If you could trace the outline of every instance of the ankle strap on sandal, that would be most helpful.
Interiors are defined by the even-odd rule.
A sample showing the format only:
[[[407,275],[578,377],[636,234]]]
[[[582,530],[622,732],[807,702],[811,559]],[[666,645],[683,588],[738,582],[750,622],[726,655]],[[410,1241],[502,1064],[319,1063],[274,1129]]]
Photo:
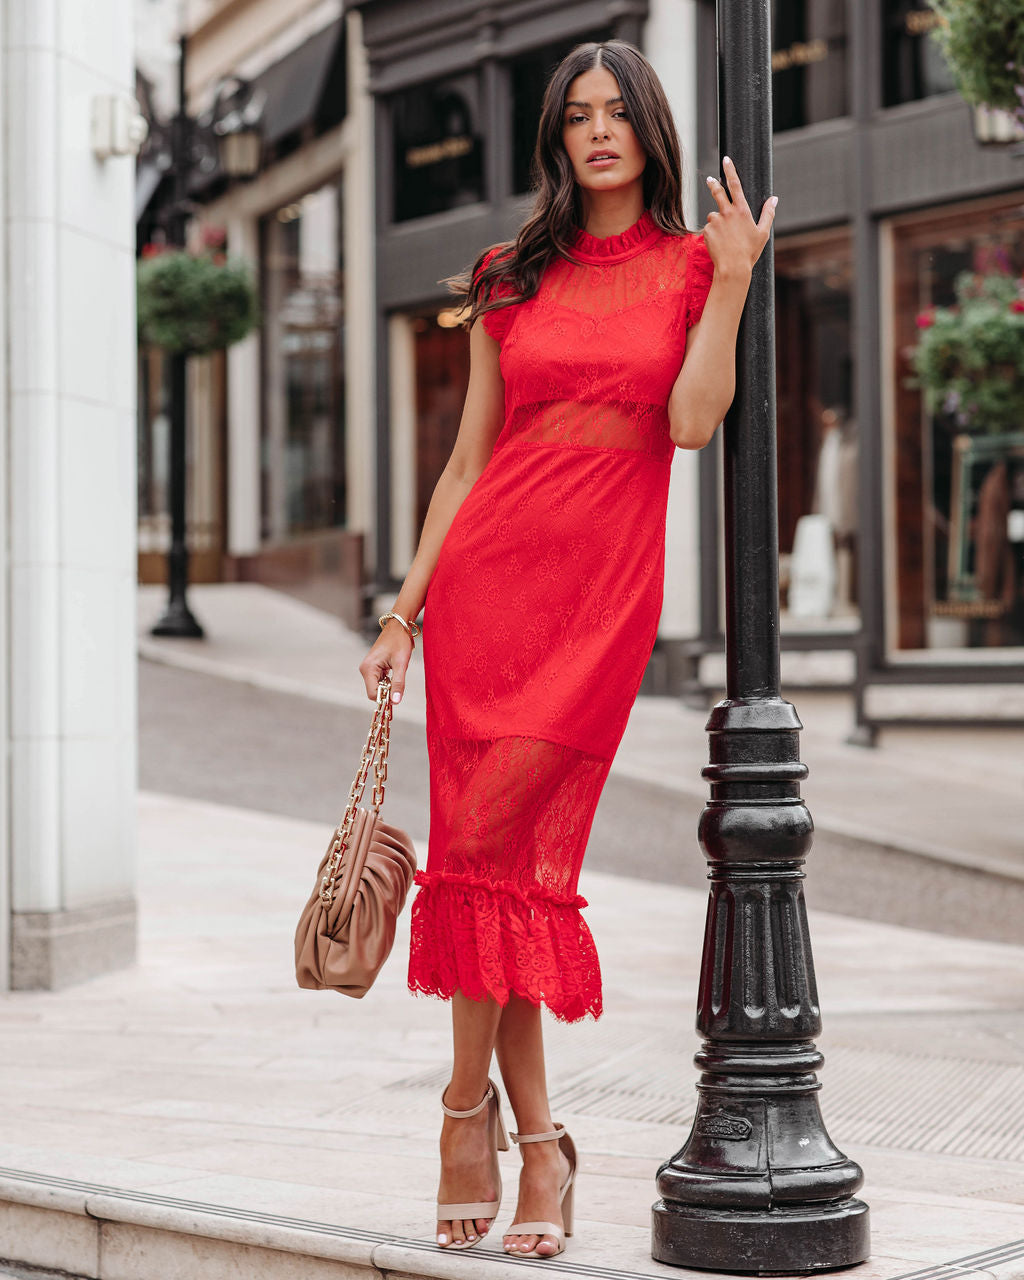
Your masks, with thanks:
[[[509,1135],[513,1142],[518,1144],[522,1144],[556,1140],[561,1138],[564,1133],[564,1128],[560,1125],[554,1129],[547,1132],[536,1134],[526,1134],[510,1133]]]
[[[444,1114],[452,1118],[470,1118],[480,1113],[494,1095],[493,1087],[489,1081],[486,1093],[481,1102],[476,1106],[468,1110],[462,1111],[452,1109],[445,1105],[442,1097],[441,1105]]]

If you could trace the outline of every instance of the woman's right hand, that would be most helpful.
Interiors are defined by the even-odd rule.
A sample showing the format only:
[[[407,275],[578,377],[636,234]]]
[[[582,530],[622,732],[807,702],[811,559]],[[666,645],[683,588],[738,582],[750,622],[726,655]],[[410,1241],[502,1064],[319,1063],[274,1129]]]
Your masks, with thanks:
[[[401,625],[393,619],[387,622],[379,637],[359,666],[369,699],[375,702],[380,679],[388,669],[392,674],[392,704],[399,704],[405,690],[406,676],[413,649],[413,641]]]

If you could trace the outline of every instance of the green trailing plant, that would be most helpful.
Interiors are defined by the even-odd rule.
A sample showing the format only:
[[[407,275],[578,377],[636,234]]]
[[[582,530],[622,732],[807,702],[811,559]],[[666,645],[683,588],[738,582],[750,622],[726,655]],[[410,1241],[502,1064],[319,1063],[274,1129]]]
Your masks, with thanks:
[[[951,68],[958,90],[968,103],[1010,111],[1024,124],[1024,0],[931,0],[931,6],[941,20],[932,33]]]
[[[212,252],[209,243],[203,252],[197,253],[148,245],[136,270],[139,342],[175,353],[201,355],[225,348],[247,336],[259,322],[257,292],[247,264],[226,260],[222,252]]]
[[[968,271],[958,274],[955,284],[956,302],[953,306],[929,308],[915,318],[921,337],[911,353],[916,377],[908,379],[908,385],[921,389],[929,412],[953,414],[961,430],[985,435],[1024,430],[1024,279],[1007,274],[983,275]]]

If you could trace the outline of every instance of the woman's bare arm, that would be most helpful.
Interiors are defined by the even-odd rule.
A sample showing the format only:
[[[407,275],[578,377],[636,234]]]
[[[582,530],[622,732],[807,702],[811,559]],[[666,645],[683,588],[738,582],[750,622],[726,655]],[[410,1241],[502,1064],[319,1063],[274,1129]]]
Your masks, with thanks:
[[[456,513],[489,460],[504,420],[504,385],[499,366],[499,344],[487,334],[479,320],[473,325],[470,336],[470,379],[456,443],[431,497],[416,553],[392,610],[410,622],[419,614],[445,538]],[[398,622],[390,620],[360,666],[369,698],[375,699],[378,681],[385,670],[393,670],[393,701],[400,701],[412,648],[411,640]]]
[[[722,160],[730,193],[714,178],[708,179],[718,208],[709,215],[703,236],[716,270],[700,321],[688,331],[683,365],[671,392],[668,407],[671,439],[682,448],[699,449],[709,442],[731,404],[735,393],[735,346],[753,268],[769,239],[777,199],[765,200],[759,221],[755,223],[733,163],[727,156]]]

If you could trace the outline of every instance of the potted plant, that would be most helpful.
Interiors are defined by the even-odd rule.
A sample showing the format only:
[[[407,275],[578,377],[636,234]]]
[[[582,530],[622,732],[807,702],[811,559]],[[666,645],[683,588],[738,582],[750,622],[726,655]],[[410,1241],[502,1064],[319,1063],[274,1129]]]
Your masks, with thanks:
[[[940,18],[932,33],[951,68],[959,92],[974,109],[976,138],[982,143],[1007,143],[1024,137],[1024,0],[931,0],[931,6]]]
[[[928,411],[952,413],[962,432],[1000,434],[1024,430],[1024,279],[1001,273],[984,275],[966,270],[957,276],[955,284],[956,303],[947,307],[931,307],[915,318],[921,336],[911,355],[916,377],[908,380],[908,385],[921,388]]]
[[[250,270],[244,262],[229,261],[223,252],[224,236],[218,229],[207,229],[198,252],[147,244],[137,271],[137,302],[139,343],[186,355],[200,355],[223,349],[245,337],[259,323],[257,296]]]

